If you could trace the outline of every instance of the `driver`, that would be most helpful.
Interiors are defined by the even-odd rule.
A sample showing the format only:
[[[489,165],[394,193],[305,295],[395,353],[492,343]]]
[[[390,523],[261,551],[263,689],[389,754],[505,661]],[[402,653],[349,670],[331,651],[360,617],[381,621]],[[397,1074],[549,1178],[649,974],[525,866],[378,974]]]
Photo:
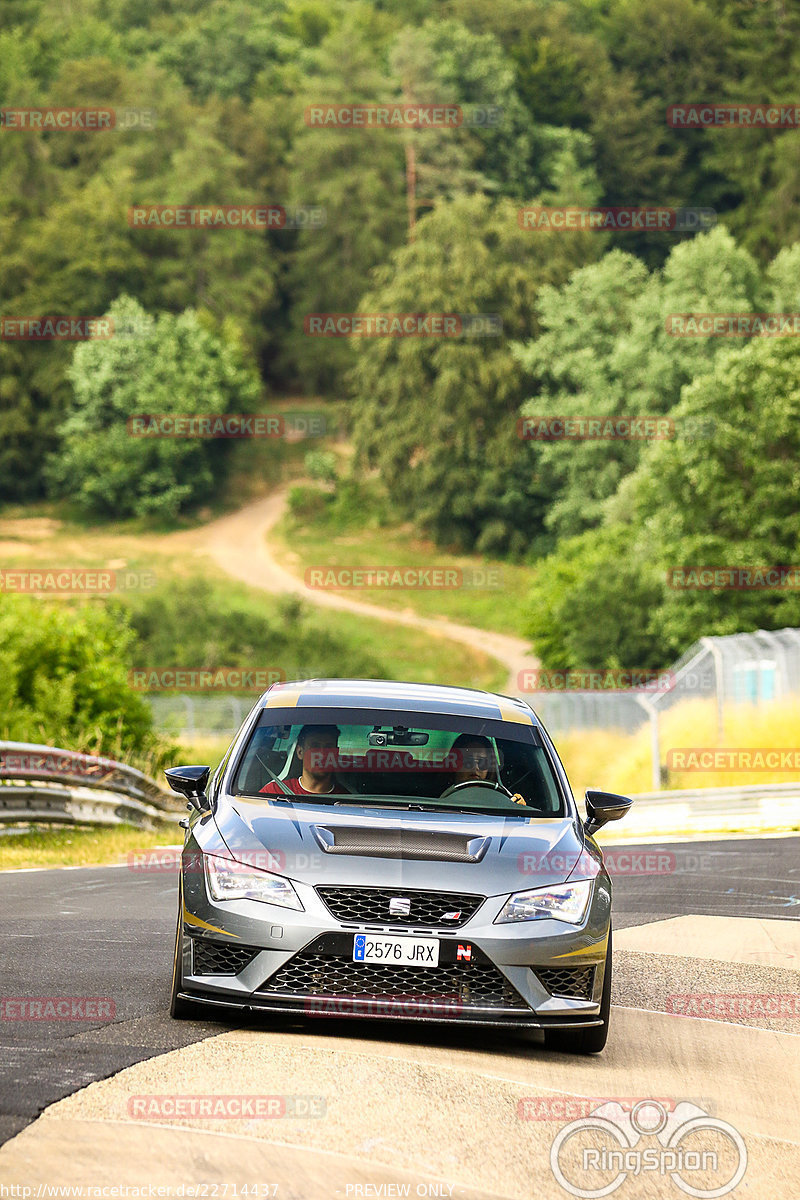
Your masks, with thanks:
[[[298,736],[295,754],[302,767],[301,776],[282,780],[285,786],[294,795],[319,794],[329,794],[337,790],[333,769],[338,753],[339,728],[332,725],[307,725],[302,727]],[[286,794],[277,782],[271,781],[260,789],[261,793],[282,796]]]
[[[456,766],[448,786],[454,786],[455,784],[476,781],[485,781],[495,760],[492,744],[489,739],[481,735],[461,734],[454,740],[449,753],[455,756]]]
[[[463,783],[487,781],[491,769],[497,767],[497,756],[490,740],[482,735],[460,734],[453,743],[449,752],[456,756],[456,766],[451,779],[444,791],[458,784]],[[520,793],[511,793],[500,781],[496,773],[494,778],[490,782],[503,791],[517,804],[525,805],[526,801]]]

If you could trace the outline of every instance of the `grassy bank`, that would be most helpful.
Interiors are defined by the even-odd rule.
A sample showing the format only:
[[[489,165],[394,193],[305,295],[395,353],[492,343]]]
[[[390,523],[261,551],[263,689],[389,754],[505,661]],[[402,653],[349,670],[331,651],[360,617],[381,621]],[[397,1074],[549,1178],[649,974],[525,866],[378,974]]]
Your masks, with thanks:
[[[504,686],[506,673],[497,661],[479,651],[446,638],[368,618],[304,605],[298,614],[288,618],[280,597],[229,579],[204,553],[202,527],[160,534],[133,526],[83,525],[52,508],[28,517],[6,514],[0,518],[0,550],[5,568],[110,568],[133,582],[130,591],[112,594],[135,610],[143,608],[154,589],[168,594],[176,583],[204,582],[212,590],[204,602],[212,604],[226,627],[225,638],[213,639],[201,661],[187,661],[178,646],[172,646],[170,658],[149,661],[145,645],[139,666],[195,668],[218,667],[277,668],[291,674],[300,668],[312,673],[347,676],[351,674],[463,685],[494,689]],[[281,630],[281,638],[243,644],[234,662],[229,656],[233,609]],[[53,597],[54,602],[72,604],[87,602],[85,598]],[[327,647],[323,663],[315,652],[315,643]],[[185,628],[190,629],[192,612],[184,608]],[[302,625],[302,637],[292,635]]]
[[[532,568],[479,556],[446,552],[416,535],[409,525],[377,523],[369,508],[360,511],[356,503],[344,518],[340,511],[329,512],[323,504],[314,503],[313,490],[303,489],[308,502],[298,505],[270,535],[270,545],[291,572],[304,579],[310,569],[385,568],[443,569],[449,571],[447,587],[382,587],[336,588],[323,581],[327,590],[392,609],[413,611],[425,616],[440,616],[485,630],[524,637],[525,604]]]
[[[3,834],[0,838],[0,871],[39,867],[88,866],[121,863],[126,863],[129,855],[158,846],[182,844],[184,832],[176,825],[165,826],[157,831],[143,831],[127,825],[108,827],[39,827],[27,832]]]
[[[693,751],[718,747],[737,749],[768,750],[795,749],[800,725],[800,700],[777,701],[757,708],[749,705],[729,705],[725,712],[723,738],[717,742],[717,706],[714,700],[698,699],[686,701],[663,713],[660,719],[660,756],[662,766],[678,760],[678,752],[684,752],[683,763],[688,764],[698,761],[688,756]],[[645,725],[632,736],[612,730],[593,730],[557,735],[555,739],[576,795],[582,796],[586,787],[595,787],[624,794],[652,791],[650,727]],[[800,776],[797,770],[742,769],[732,770],[702,770],[693,765],[686,769],[670,768],[666,789],[697,789],[713,787],[753,785],[796,781]]]

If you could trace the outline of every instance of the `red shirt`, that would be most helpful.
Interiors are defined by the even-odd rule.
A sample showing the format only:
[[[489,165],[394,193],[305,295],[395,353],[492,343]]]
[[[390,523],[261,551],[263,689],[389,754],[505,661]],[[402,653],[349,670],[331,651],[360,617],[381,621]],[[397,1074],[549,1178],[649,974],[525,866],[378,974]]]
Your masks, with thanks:
[[[331,794],[335,789],[331,787],[331,791],[327,793],[318,793],[310,792],[302,786],[300,777],[286,779],[282,781],[286,788],[292,793],[296,795],[309,796],[313,796],[321,794]],[[272,781],[260,789],[260,793],[265,793],[273,795],[284,795],[286,794],[277,782]]]

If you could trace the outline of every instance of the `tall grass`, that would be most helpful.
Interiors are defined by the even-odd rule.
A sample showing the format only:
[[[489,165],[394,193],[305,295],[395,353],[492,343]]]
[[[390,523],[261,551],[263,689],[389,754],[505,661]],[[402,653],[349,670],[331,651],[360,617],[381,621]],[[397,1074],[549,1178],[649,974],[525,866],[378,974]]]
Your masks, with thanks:
[[[800,747],[800,697],[768,703],[757,707],[747,704],[729,705],[725,708],[723,737],[718,739],[716,701],[707,699],[688,700],[661,714],[659,724],[661,765],[667,763],[668,751],[714,748],[793,749]],[[613,730],[593,730],[557,735],[556,742],[576,795],[581,795],[588,786],[625,794],[652,791],[650,728],[645,725],[632,736]],[[796,781],[800,772],[783,770],[670,770],[665,787],[669,789],[685,789]]]

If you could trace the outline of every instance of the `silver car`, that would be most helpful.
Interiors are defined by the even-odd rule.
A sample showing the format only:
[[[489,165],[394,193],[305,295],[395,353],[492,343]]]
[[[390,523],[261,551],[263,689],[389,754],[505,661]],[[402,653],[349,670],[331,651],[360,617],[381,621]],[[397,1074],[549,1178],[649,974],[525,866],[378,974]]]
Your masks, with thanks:
[[[587,820],[582,821],[554,745],[534,713],[523,700],[462,688],[370,681],[316,680],[272,686],[257,702],[212,777],[208,767],[176,767],[166,772],[171,786],[190,801],[180,880],[171,1012],[175,1018],[198,1017],[217,1007],[311,1016],[351,1016],[541,1028],[550,1047],[587,1054],[602,1051],[608,1034],[611,978],[611,883],[592,832],[628,811],[631,799],[603,792],[586,792]]]

